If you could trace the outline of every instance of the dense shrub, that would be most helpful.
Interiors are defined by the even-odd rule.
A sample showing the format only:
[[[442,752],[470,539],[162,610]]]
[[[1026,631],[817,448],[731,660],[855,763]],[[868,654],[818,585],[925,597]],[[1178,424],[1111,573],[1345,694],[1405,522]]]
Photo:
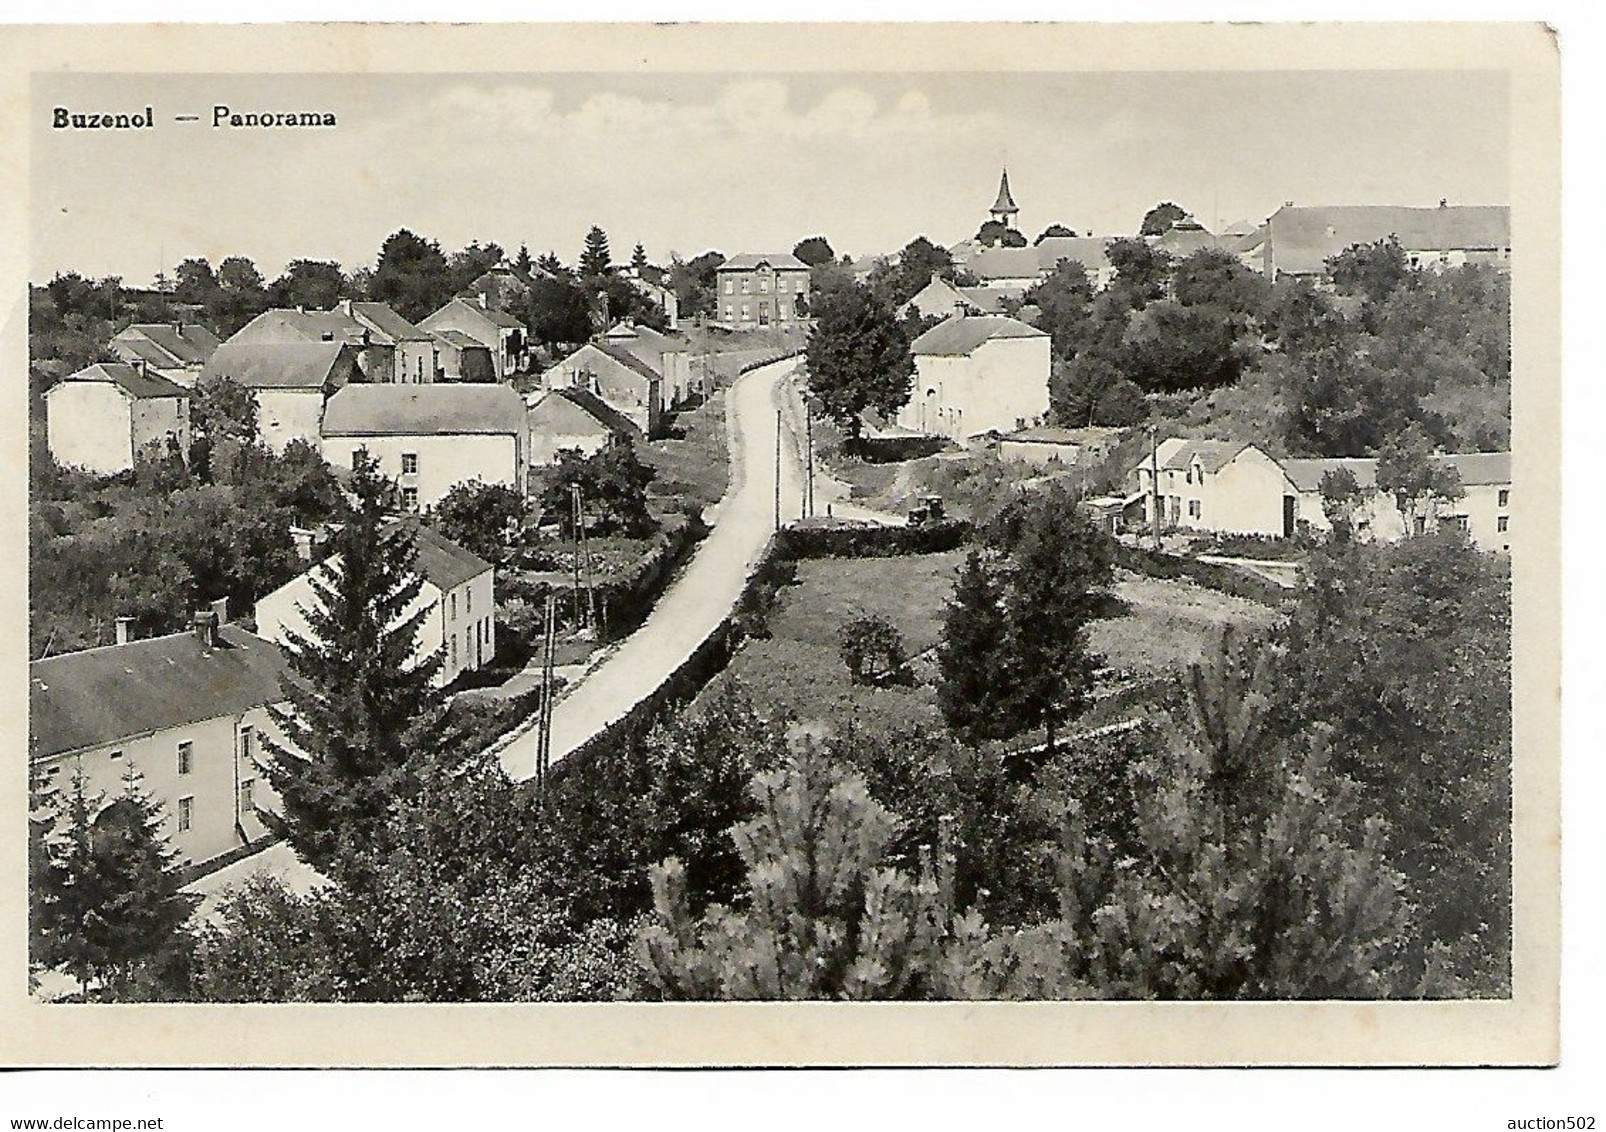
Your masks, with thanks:
[[[881,557],[942,553],[957,549],[969,539],[972,525],[962,520],[945,520],[897,527],[809,526],[795,526],[784,528],[776,535],[775,554],[792,559]]]
[[[1117,544],[1115,564],[1119,567],[1164,580],[1184,580],[1237,597],[1267,605],[1281,605],[1291,593],[1275,583],[1228,566],[1204,562],[1139,546]]]

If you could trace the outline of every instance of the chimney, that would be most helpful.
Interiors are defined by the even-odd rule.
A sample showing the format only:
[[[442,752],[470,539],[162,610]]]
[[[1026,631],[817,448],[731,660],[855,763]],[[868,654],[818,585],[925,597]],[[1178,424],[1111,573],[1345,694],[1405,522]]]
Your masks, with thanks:
[[[483,291],[477,293],[478,305],[483,309],[489,309],[489,296],[487,292]]]
[[[184,324],[181,318],[175,320],[173,323],[173,328],[176,335],[182,338],[184,330]]]
[[[210,609],[216,625],[221,626],[229,623],[228,606],[228,599],[226,596],[215,600],[211,603]]]
[[[342,313],[348,317],[353,317],[353,307],[351,298],[344,298],[339,301],[338,308]]]
[[[142,358],[135,358],[131,364],[136,373],[143,377],[147,375],[148,368],[148,364],[146,360]]]
[[[967,304],[961,300],[954,303],[954,317],[963,318],[967,316]]]
[[[133,617],[124,615],[116,618],[116,630],[115,643],[119,646],[128,644],[132,636]]]
[[[1443,209],[1448,207],[1448,202],[1447,198],[1441,198],[1439,204],[1439,208]]]
[[[306,309],[304,304],[297,304],[295,309],[298,314],[306,314]]]
[[[202,611],[198,611],[193,615],[192,624],[194,635],[204,649],[209,649],[215,646],[215,614],[209,609]]]

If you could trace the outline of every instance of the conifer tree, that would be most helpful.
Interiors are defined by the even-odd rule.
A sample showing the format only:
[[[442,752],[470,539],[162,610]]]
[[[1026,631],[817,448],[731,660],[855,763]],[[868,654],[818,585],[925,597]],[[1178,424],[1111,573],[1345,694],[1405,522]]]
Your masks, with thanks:
[[[1011,724],[1004,716],[1002,667],[1008,632],[1001,590],[980,551],[972,550],[959,572],[944,621],[943,632],[937,655],[939,672],[938,705],[951,731],[973,744],[1010,734]]]
[[[638,276],[650,265],[642,243],[638,242],[634,247],[632,253],[631,266]]]
[[[529,273],[533,265],[533,261],[527,245],[521,242],[513,262],[514,267],[523,272]]]
[[[606,275],[611,267],[611,256],[607,234],[598,226],[592,226],[586,235],[584,248],[579,263],[580,274],[587,277],[600,277]]]
[[[57,926],[53,919],[55,894],[60,890],[64,878],[54,848],[61,798],[38,767],[30,766],[30,778],[28,827],[29,961],[31,985],[36,972],[56,965]]]
[[[183,929],[198,899],[181,891],[177,857],[161,831],[162,814],[159,805],[141,789],[137,775],[130,769],[121,795],[102,809],[100,797],[89,794],[81,772],[76,772],[63,804],[63,836],[55,851],[56,866],[45,874],[44,926],[50,942],[42,962],[70,971],[88,994],[92,987],[113,1001],[127,992],[142,969],[160,962],[184,942]]]
[[[342,841],[370,839],[382,828],[387,803],[408,793],[416,783],[416,761],[423,758],[441,715],[432,684],[440,663],[439,653],[416,660],[414,644],[429,607],[411,608],[422,590],[411,528],[394,519],[396,488],[364,451],[359,451],[348,486],[352,497],[334,534],[324,568],[311,574],[314,605],[305,611],[310,634],[289,633],[285,648],[289,670],[283,682],[288,708],[272,710],[289,749],[274,744],[267,775],[282,798],[290,843],[303,858],[321,870],[339,870]]]

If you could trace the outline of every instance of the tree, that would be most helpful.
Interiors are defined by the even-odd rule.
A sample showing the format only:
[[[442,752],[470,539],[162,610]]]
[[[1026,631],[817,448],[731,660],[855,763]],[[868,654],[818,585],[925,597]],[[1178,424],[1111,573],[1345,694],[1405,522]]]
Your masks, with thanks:
[[[339,264],[332,261],[297,259],[287,263],[284,271],[270,286],[268,290],[271,305],[280,308],[305,307],[309,309],[327,310],[333,308],[340,299],[349,293],[348,282]]]
[[[1107,246],[1106,256],[1115,272],[1109,291],[1118,296],[1128,310],[1141,310],[1149,302],[1163,297],[1169,284],[1173,265],[1171,256],[1142,239],[1122,238],[1111,241]]]
[[[333,470],[311,443],[300,437],[291,441],[277,457],[266,462],[246,488],[250,491],[264,491],[274,504],[288,512],[291,520],[304,527],[316,527],[335,518],[343,505],[344,499]]]
[[[1260,317],[1266,305],[1269,289],[1264,277],[1251,269],[1230,253],[1206,246],[1182,258],[1175,266],[1172,279],[1172,290],[1175,300],[1184,306],[1211,308],[1229,313],[1231,317],[1243,320]]]
[[[815,321],[807,341],[806,360],[810,393],[816,398],[825,412],[856,440],[862,427],[862,413],[872,409],[889,416],[907,403],[911,392],[914,367],[908,339],[891,309],[866,288],[855,286],[823,295],[815,308]]]
[[[588,340],[592,332],[590,300],[583,286],[566,272],[537,278],[528,295],[525,314],[533,339],[554,349]]]
[[[1023,294],[1023,302],[1037,307],[1040,312],[1037,322],[1038,327],[1049,332],[1055,354],[1062,358],[1072,358],[1087,340],[1094,290],[1085,268],[1079,261],[1064,259],[1058,261],[1052,271]]]
[[[191,395],[190,420],[192,438],[189,456],[190,465],[197,475],[218,483],[236,483],[247,474],[252,451],[259,443],[258,408],[255,393],[224,373],[198,383]]]
[[[584,248],[579,261],[579,272],[582,277],[591,279],[600,278],[611,271],[611,257],[606,233],[598,226],[593,226],[589,229],[585,238]]]
[[[310,633],[288,632],[284,647],[288,671],[282,683],[288,707],[271,709],[286,744],[263,737],[271,751],[266,774],[282,798],[289,842],[303,859],[328,875],[339,876],[345,865],[343,849],[378,837],[387,805],[416,788],[417,763],[440,717],[432,682],[441,663],[438,652],[419,659],[415,651],[418,632],[429,607],[412,608],[422,587],[410,528],[394,522],[395,486],[360,449],[347,486],[353,500],[330,539],[330,555],[311,579],[314,602],[305,612]]]
[[[639,276],[648,269],[650,265],[643,245],[639,242],[633,247],[631,262],[632,270]]]
[[[725,257],[717,251],[708,251],[688,261],[672,259],[668,275],[668,284],[676,294],[681,314],[687,317],[710,315],[715,312],[718,267],[725,262]]]
[[[344,997],[345,980],[342,968],[341,938],[350,928],[342,919],[337,895],[322,889],[298,896],[275,878],[257,873],[221,900],[215,914],[202,926],[196,946],[194,980],[196,997],[205,1002],[288,1003],[340,1001]]]
[[[1235,383],[1248,361],[1250,347],[1232,318],[1215,308],[1185,306],[1170,299],[1150,302],[1130,319],[1119,356],[1122,371],[1142,389],[1149,392],[1177,392],[1195,389],[1210,389]]]
[[[894,624],[883,616],[873,614],[846,621],[839,630],[839,654],[854,684],[876,684],[884,682],[898,673],[907,661],[907,655],[901,635]]]
[[[647,506],[647,489],[657,474],[654,469],[640,461],[629,438],[621,438],[588,457],[577,450],[560,450],[557,463],[547,471],[539,501],[543,517],[556,516],[564,537],[574,537],[571,489],[579,486],[586,531],[599,534],[620,533],[630,537],[644,537],[657,528]]]
[[[869,289],[890,309],[897,310],[927,286],[933,277],[953,280],[956,274],[950,253],[923,236],[916,236],[897,254],[896,263],[883,261],[873,269],[868,280]]]
[[[448,257],[448,276],[447,285],[451,294],[456,294],[467,290],[478,277],[496,267],[506,259],[504,249],[494,242],[483,244],[476,240]]]
[[[1034,246],[1042,243],[1045,239],[1054,238],[1073,238],[1077,236],[1076,231],[1064,225],[1056,223],[1048,226],[1039,234],[1033,242]]]
[[[1142,389],[1124,376],[1119,367],[1097,352],[1082,353],[1068,361],[1056,358],[1051,368],[1050,391],[1051,417],[1063,427],[1103,426],[1112,427],[1130,427],[1147,419],[1148,407]]]
[[[824,235],[816,235],[801,240],[793,247],[792,254],[812,268],[831,263],[835,260],[835,253]]]
[[[937,657],[939,677],[937,688],[938,705],[950,730],[971,744],[1009,735],[1012,724],[1007,715],[1005,676],[1007,667],[1008,623],[1002,587],[981,551],[972,550],[957,573],[954,592],[947,606]]]
[[[534,263],[526,243],[521,242],[514,258],[513,265],[516,270],[527,274],[531,273]]]
[[[1001,246],[1006,247],[1026,247],[1028,242],[1024,234],[996,219],[990,219],[981,225],[973,238],[985,247]]]
[[[382,246],[376,267],[365,289],[370,300],[387,303],[403,317],[414,322],[424,319],[451,298],[454,292],[446,258],[437,242],[421,237],[404,228],[387,237]]]
[[[1010,689],[1004,710],[1016,733],[1038,727],[1045,727],[1047,752],[1052,756],[1056,726],[1082,712],[1092,688],[1096,659],[1086,644],[1089,625],[1102,611],[1106,596],[1103,589],[1113,577],[1113,552],[1110,537],[1086,516],[1068,489],[1057,485],[1021,503],[1017,534],[1009,545],[1009,579],[1004,601],[1009,627],[1005,684]]]
[[[1397,238],[1390,236],[1372,243],[1352,245],[1324,261],[1328,276],[1337,292],[1346,295],[1359,295],[1372,304],[1380,304],[1412,279],[1413,271]]]
[[[1474,549],[1459,531],[1442,530],[1394,542],[1331,543],[1311,555],[1307,580],[1276,640],[1287,655],[1276,688],[1274,716],[1285,736],[1298,737],[1316,727],[1327,727],[1334,770],[1357,783],[1363,810],[1387,819],[1389,857],[1409,880],[1407,896],[1420,909],[1412,920],[1410,956],[1418,971],[1435,948],[1451,949],[1452,966],[1482,995],[1509,993],[1512,709],[1510,572],[1507,563]]]
[[[503,484],[487,484],[475,479],[454,485],[426,515],[426,521],[445,537],[490,562],[504,565],[509,561],[526,515],[524,496],[515,489]]]
[[[1325,472],[1319,484],[1323,513],[1333,532],[1334,538],[1343,541],[1352,537],[1358,514],[1365,502],[1366,497],[1352,471],[1346,467],[1338,467]]]
[[[163,835],[161,809],[141,788],[136,774],[130,769],[121,794],[107,805],[89,795],[81,772],[76,770],[57,823],[62,837],[55,847],[56,867],[44,875],[47,937],[50,943],[43,963],[70,971],[85,991],[113,999],[137,993],[140,982],[186,943],[182,930],[198,899],[181,891],[176,855]]]
[[[1435,457],[1433,442],[1418,425],[1412,424],[1401,432],[1388,438],[1379,446],[1377,461],[1377,489],[1393,498],[1409,533],[1420,533],[1436,516],[1441,505],[1461,498],[1464,494],[1457,471],[1453,465]]]
[[[1187,219],[1189,214],[1179,206],[1168,201],[1159,204],[1145,214],[1140,227],[1140,236],[1162,236],[1181,221]]]
[[[214,301],[219,285],[216,274],[206,258],[192,257],[182,261],[175,270],[175,280],[174,299],[179,303],[210,308]]]

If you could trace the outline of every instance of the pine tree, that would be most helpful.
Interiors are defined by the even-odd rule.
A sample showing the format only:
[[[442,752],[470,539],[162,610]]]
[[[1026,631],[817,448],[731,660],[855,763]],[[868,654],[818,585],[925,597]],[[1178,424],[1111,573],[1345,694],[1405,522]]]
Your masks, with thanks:
[[[1103,589],[1113,577],[1113,553],[1109,537],[1085,516],[1068,490],[1057,486],[1029,501],[1024,512],[1019,537],[1010,555],[1010,575],[1005,603],[1010,630],[1004,685],[1010,690],[1007,712],[1020,730],[1044,726],[1048,754],[1052,754],[1056,724],[1081,712],[1092,689],[1096,658],[1087,645],[1088,629],[1107,597]]]
[[[649,267],[649,261],[642,244],[638,242],[634,247],[632,252],[631,267],[638,277]]]
[[[37,766],[31,766],[28,825],[29,963],[31,984],[36,972],[55,966],[59,961],[56,952],[58,933],[54,917],[54,901],[65,880],[54,849],[61,798]]]
[[[161,831],[162,815],[159,805],[143,791],[131,767],[121,795],[104,808],[88,792],[81,772],[76,772],[62,808],[63,837],[55,849],[55,867],[44,874],[44,926],[49,944],[43,958],[44,965],[61,967],[73,974],[87,993],[95,987],[101,996],[115,1000],[133,989],[137,976],[169,958],[187,941],[182,931],[198,899],[181,891],[177,858]]]
[[[580,274],[587,277],[598,278],[607,274],[611,266],[611,256],[607,234],[598,226],[592,226],[586,235],[584,248],[579,263]]]
[[[512,265],[521,272],[529,273],[533,265],[533,260],[526,244],[521,242]]]
[[[431,683],[440,665],[439,654],[415,660],[415,641],[429,607],[408,611],[422,590],[411,529],[393,519],[395,487],[360,450],[348,485],[353,498],[331,542],[329,558],[311,580],[315,601],[306,614],[310,635],[289,634],[285,647],[289,670],[283,685],[289,708],[272,710],[289,749],[274,744],[267,775],[282,798],[290,843],[304,859],[323,871],[339,870],[342,842],[376,837],[390,801],[409,792],[416,780],[415,772],[442,715]]]
[[[937,689],[938,705],[951,731],[972,744],[1009,734],[1012,726],[1004,714],[1002,668],[1008,631],[1001,590],[980,551],[972,550],[959,572],[951,601],[948,606],[937,656],[940,677]]]

